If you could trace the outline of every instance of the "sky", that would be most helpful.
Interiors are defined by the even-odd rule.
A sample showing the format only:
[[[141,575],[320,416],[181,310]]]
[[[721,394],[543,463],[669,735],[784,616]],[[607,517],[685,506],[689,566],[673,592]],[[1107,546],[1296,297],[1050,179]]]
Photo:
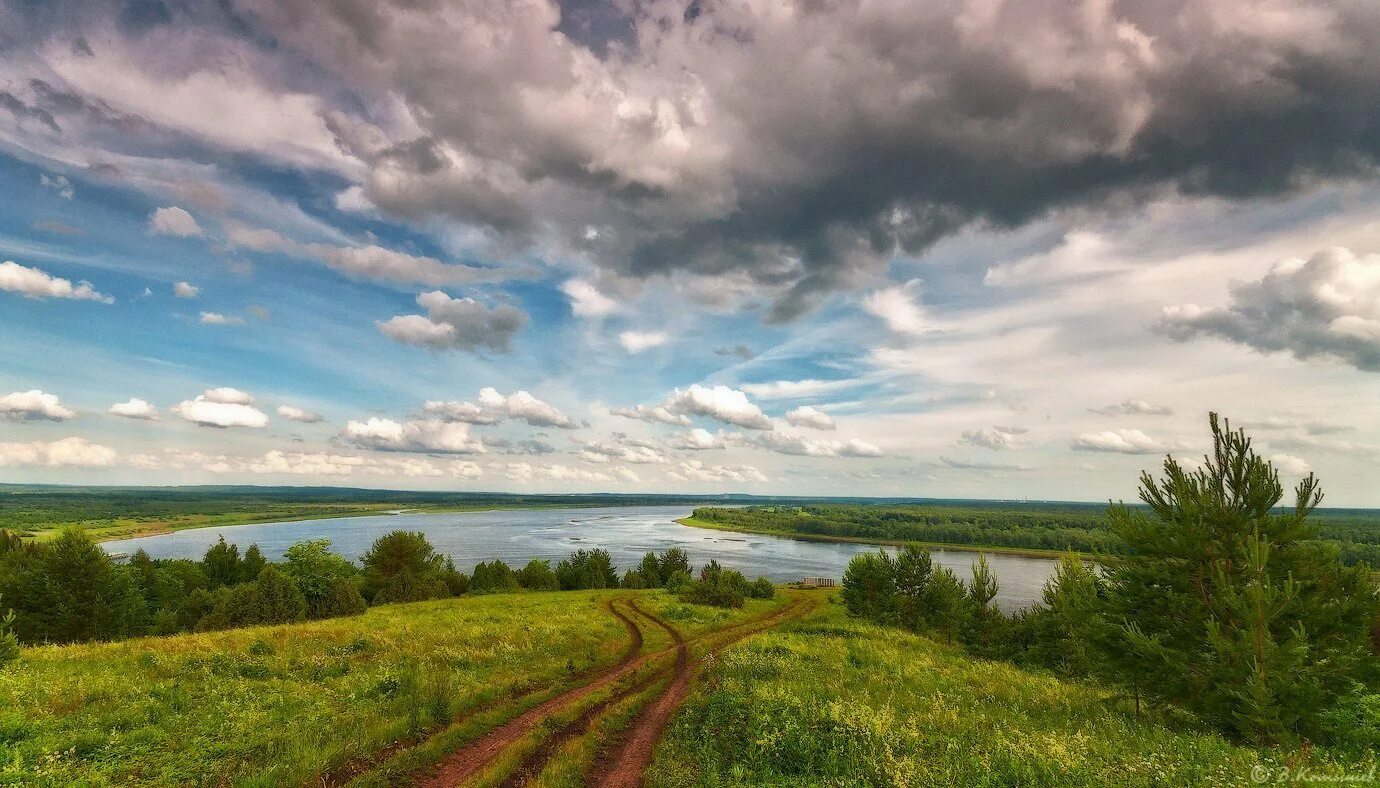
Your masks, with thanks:
[[[1356,0],[761,2],[754,0],[465,0],[0,2],[0,481],[20,483],[333,485],[406,489],[727,493],[1085,500],[1134,499],[1139,474],[1171,455],[1191,465],[1209,448],[1209,410],[1248,430],[1288,483],[1316,471],[1333,506],[1380,506],[1380,48],[1380,5]]]

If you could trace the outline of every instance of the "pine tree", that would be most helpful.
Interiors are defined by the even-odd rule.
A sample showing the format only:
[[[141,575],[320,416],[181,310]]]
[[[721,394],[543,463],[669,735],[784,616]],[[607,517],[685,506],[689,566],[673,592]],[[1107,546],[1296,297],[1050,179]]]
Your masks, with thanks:
[[[893,564],[896,589],[896,617],[901,625],[913,631],[920,631],[926,628],[924,599],[933,570],[932,561],[929,551],[920,545],[907,544],[898,552]]]
[[[7,664],[17,659],[19,655],[20,647],[17,636],[13,630],[13,625],[15,618],[14,610],[7,610],[4,614],[0,614],[0,669],[4,668]]]
[[[966,625],[971,613],[967,598],[967,592],[962,581],[947,567],[940,567],[933,572],[927,587],[924,602],[926,619],[932,629],[941,636],[946,643],[952,644]]]
[[[1377,607],[1376,586],[1365,567],[1343,567],[1334,546],[1317,541],[1317,529],[1307,518],[1323,497],[1317,481],[1311,474],[1297,485],[1292,508],[1276,512],[1284,491],[1274,467],[1254,452],[1249,438],[1210,415],[1213,450],[1199,470],[1187,470],[1171,457],[1165,460],[1162,481],[1143,473],[1141,495],[1149,512],[1114,505],[1110,511],[1110,527],[1130,547],[1128,555],[1106,568],[1107,620],[1115,626],[1104,647],[1122,682],[1136,686],[1160,700],[1184,706],[1225,730],[1252,741],[1273,742],[1321,734],[1320,715],[1365,672],[1369,658],[1368,628]]]
[[[258,578],[260,571],[268,564],[257,544],[251,544],[240,561],[238,582],[251,582]]]
[[[895,564],[890,555],[883,551],[859,553],[850,560],[843,577],[842,596],[848,611],[853,615],[879,622],[888,623],[894,620],[897,588]]]

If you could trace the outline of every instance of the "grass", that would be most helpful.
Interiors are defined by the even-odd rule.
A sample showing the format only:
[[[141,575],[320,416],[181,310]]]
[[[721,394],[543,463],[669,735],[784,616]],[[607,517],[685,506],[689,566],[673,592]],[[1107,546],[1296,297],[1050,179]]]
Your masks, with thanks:
[[[626,629],[600,605],[618,591],[482,596],[375,608],[358,617],[302,624],[91,645],[30,648],[0,678],[0,784],[48,785],[207,784],[275,785],[303,783],[348,760],[372,754],[390,743],[448,723],[466,711],[504,702],[527,689],[565,681],[581,670],[615,661],[628,644]]]
[[[1070,552],[1065,550],[1008,547],[907,540],[877,539],[861,537],[808,534],[783,529],[761,528],[752,528],[741,526],[730,526],[720,523],[689,517],[676,520],[677,523],[688,526],[729,532],[758,534],[806,541],[896,546],[919,544],[928,548],[959,552],[972,552],[995,553],[1038,558],[1058,558]],[[1101,560],[1105,557],[1095,554],[1073,551],[1077,555],[1089,560]]]
[[[1366,774],[1375,762],[1337,764],[1322,753],[1281,752],[1240,747],[1178,716],[1132,715],[1126,703],[1093,685],[1069,682],[1002,663],[977,660],[922,637],[853,621],[834,603],[812,617],[747,640],[714,660],[701,684],[671,726],[649,773],[651,788],[696,786],[877,785],[922,786],[1031,785],[1066,786],[1251,785],[1253,768],[1309,767],[1314,775]]]

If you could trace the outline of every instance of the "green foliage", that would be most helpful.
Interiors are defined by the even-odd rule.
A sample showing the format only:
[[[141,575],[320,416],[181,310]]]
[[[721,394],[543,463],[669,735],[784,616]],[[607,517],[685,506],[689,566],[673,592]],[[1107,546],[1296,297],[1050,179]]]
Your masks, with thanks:
[[[681,572],[693,576],[693,569],[689,561],[688,554],[682,548],[669,548],[661,553],[657,559],[657,575],[660,579],[659,586],[667,588],[671,579],[676,573]]]
[[[247,626],[288,623],[306,618],[307,604],[296,583],[273,565],[268,565],[260,573],[255,581],[217,590],[212,609],[196,623],[197,631],[212,631]]]
[[[1025,614],[1022,621],[1031,634],[1028,652],[1021,657],[1026,661],[1046,667],[1068,676],[1084,676],[1094,672],[1100,660],[1108,670],[1119,656],[1099,652],[1098,646],[1105,633],[1102,584],[1094,569],[1076,555],[1070,553],[1061,557],[1056,573],[1046,584],[1042,594],[1043,606]]]
[[[40,544],[26,545],[0,556],[0,594],[14,601],[16,615],[13,630],[21,641],[63,643],[121,638],[142,632],[147,627],[148,612],[138,587],[127,568],[117,565],[81,529],[66,529],[53,541]]]
[[[1136,685],[1159,700],[1188,708],[1220,728],[1253,741],[1278,742],[1324,735],[1320,714],[1373,668],[1368,631],[1378,606],[1375,584],[1365,567],[1343,567],[1334,547],[1314,541],[1318,529],[1308,518],[1323,496],[1312,474],[1298,485],[1290,510],[1274,512],[1284,493],[1275,468],[1256,454],[1244,432],[1232,431],[1211,415],[1213,451],[1199,470],[1187,470],[1171,457],[1165,460],[1162,482],[1143,473],[1141,495],[1150,512],[1113,505],[1109,513],[1113,530],[1133,551],[1106,571],[1106,619],[1115,627],[1106,650],[1124,655],[1121,676],[1134,676]]]
[[[234,544],[228,544],[222,535],[219,534],[217,543],[208,549],[202,560],[203,568],[211,588],[233,585],[239,582],[242,574],[238,547]]]
[[[973,613],[969,596],[962,581],[947,567],[939,567],[932,574],[924,595],[925,619],[929,625],[947,643],[953,643],[964,629]]]
[[[518,580],[523,588],[534,591],[551,591],[559,589],[559,583],[547,560],[543,559],[531,559],[518,573]]]
[[[489,563],[481,562],[476,565],[470,579],[469,590],[479,593],[489,593],[515,591],[521,588],[518,576],[505,562],[497,559]]]
[[[441,575],[445,567],[444,560],[420,532],[393,531],[377,539],[362,559],[363,571],[362,594],[375,605],[382,602],[414,601],[448,595],[449,590]]]
[[[677,570],[667,579],[665,587],[668,592],[678,595],[684,594],[691,586],[695,580],[689,571]]]
[[[878,622],[888,622],[894,619],[897,599],[896,566],[890,555],[883,551],[859,553],[851,559],[843,577],[842,586],[843,601],[851,614]]]
[[[0,616],[0,670],[17,659],[20,651],[19,641],[13,630],[13,625],[15,618],[14,610],[8,610]],[[0,603],[4,599],[0,597]]]
[[[701,571],[699,578],[680,594],[681,600],[692,603],[727,608],[741,608],[748,597],[754,595],[755,587],[747,581],[740,571],[722,568],[716,560],[711,560]]]
[[[756,599],[770,599],[774,598],[776,590],[774,585],[767,577],[760,577],[753,583],[749,596]]]
[[[308,618],[322,618],[354,612],[354,600],[344,586],[355,587],[354,582],[359,573],[355,566],[345,558],[330,551],[331,542],[327,539],[298,541],[287,549],[282,571],[295,582],[304,599]],[[353,596],[360,596],[356,587]],[[340,612],[342,604],[346,610]]]
[[[268,563],[256,543],[252,544],[245,552],[240,564],[238,582],[253,582]]]
[[[559,562],[556,568],[555,573],[561,589],[566,590],[617,588],[619,584],[619,577],[607,551],[598,548],[590,550],[579,549],[569,557]]]
[[[625,572],[619,586],[625,589],[643,589],[647,587],[645,582],[641,573],[635,570],[629,570]]]

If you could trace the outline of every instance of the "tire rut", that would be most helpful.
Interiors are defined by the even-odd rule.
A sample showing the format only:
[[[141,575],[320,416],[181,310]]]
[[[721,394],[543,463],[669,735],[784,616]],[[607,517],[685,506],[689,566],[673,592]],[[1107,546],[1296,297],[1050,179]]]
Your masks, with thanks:
[[[679,665],[673,680],[661,694],[641,710],[627,730],[615,740],[608,742],[601,750],[587,776],[586,785],[590,788],[639,788],[643,783],[646,769],[651,763],[655,749],[676,710],[688,695],[693,680],[705,658],[714,653],[750,636],[775,627],[787,620],[806,614],[816,606],[813,602],[798,600],[772,614],[716,634],[725,634],[723,638],[706,637],[711,643],[710,649],[692,663],[688,661]]]
[[[500,784],[500,788],[517,788],[528,785],[538,777],[552,758],[570,741],[589,732],[595,723],[607,709],[628,698],[637,695],[674,672],[685,670],[688,662],[688,648],[683,635],[662,619],[647,612],[630,599],[629,606],[634,612],[666,631],[673,639],[678,654],[674,668],[658,670],[586,709],[579,717],[563,726],[543,742],[539,748],[527,756],[519,766]]]
[[[353,758],[329,770],[305,785],[332,788],[344,785],[402,753],[423,744],[450,726],[444,726],[426,734],[405,738],[369,754]],[[620,669],[635,659],[643,644],[642,632],[631,619],[614,605],[615,600],[607,600],[601,605],[624,625],[631,638],[629,646],[614,665],[589,669],[575,679],[590,683]],[[470,710],[452,722],[452,726],[496,708],[510,704],[532,694],[549,691],[553,685],[515,687],[507,695]]]

